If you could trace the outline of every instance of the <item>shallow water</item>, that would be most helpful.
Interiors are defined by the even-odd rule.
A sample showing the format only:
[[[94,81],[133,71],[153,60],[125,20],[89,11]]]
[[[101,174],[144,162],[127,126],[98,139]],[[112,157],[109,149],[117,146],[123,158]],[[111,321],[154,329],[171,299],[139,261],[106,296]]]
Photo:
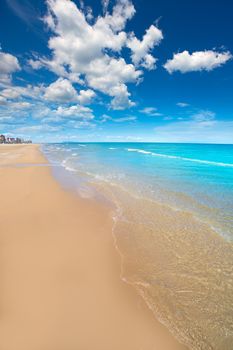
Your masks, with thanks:
[[[43,146],[43,150],[52,164],[59,164],[68,170],[81,193],[83,188],[91,189],[90,193],[99,192],[115,205],[115,221],[114,232],[115,242],[122,259],[122,278],[133,285],[143,297],[158,319],[166,325],[176,337],[193,349],[233,349],[233,228],[233,145],[134,144],[54,144]]]

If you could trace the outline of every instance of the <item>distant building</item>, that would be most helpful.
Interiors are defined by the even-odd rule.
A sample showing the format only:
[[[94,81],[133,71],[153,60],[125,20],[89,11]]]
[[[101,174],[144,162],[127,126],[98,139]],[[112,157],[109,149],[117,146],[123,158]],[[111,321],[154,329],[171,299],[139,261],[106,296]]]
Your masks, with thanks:
[[[4,135],[0,135],[0,144],[7,142],[6,141],[6,139]]]
[[[6,137],[5,135],[1,134],[0,135],[0,144],[17,144],[28,143],[32,143],[32,141],[30,140],[26,140],[26,141],[18,137],[14,138],[15,137]]]
[[[6,143],[11,144],[16,143],[16,139],[12,137],[7,137],[6,139]]]

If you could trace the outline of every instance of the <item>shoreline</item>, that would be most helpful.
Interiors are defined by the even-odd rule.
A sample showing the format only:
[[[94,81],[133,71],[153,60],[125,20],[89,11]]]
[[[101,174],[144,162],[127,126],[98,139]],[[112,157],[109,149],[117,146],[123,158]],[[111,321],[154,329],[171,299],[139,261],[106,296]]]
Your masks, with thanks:
[[[172,206],[155,201],[132,191],[133,187],[126,188],[127,182],[115,181],[124,171],[120,159],[117,164],[119,168],[108,169],[108,162],[116,158],[105,147],[92,148],[81,151],[79,145],[53,145],[47,148],[45,153],[52,162],[61,164],[67,174],[74,179],[73,187],[74,191],[81,180],[87,186],[103,196],[118,209],[115,211],[116,225],[113,232],[117,242],[118,251],[122,257],[121,272],[122,279],[134,288],[142,297],[154,314],[155,318],[160,320],[178,340],[192,349],[213,349],[217,348],[225,349],[232,340],[232,318],[228,312],[232,304],[232,261],[233,255],[232,244],[227,241],[208,225],[187,210],[175,210]],[[58,180],[64,185],[63,177]],[[100,160],[99,164],[95,163],[95,158]],[[130,171],[132,181],[134,178]]]
[[[122,281],[120,277],[120,259],[114,245],[112,233],[113,222],[108,208],[103,204],[90,199],[85,199],[64,190],[52,176],[50,166],[34,166],[38,164],[49,164],[37,145],[0,145],[0,189],[1,197],[0,208],[1,216],[0,227],[2,247],[1,252],[2,268],[0,273],[3,287],[0,296],[1,317],[0,324],[0,344],[2,350],[63,350],[68,349],[118,350],[153,349],[176,350],[188,349],[174,338],[165,326],[155,319],[152,313],[141,298],[132,287]],[[18,164],[26,164],[21,168]]]

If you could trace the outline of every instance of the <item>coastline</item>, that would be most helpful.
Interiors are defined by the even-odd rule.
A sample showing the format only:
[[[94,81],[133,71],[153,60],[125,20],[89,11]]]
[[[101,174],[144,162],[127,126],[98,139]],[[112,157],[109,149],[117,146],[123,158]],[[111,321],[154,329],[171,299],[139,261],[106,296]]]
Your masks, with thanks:
[[[49,166],[36,166],[36,164],[49,165],[37,145],[2,145],[0,149],[0,186],[1,200],[0,205],[1,219],[0,223],[1,241],[1,280],[2,290],[0,296],[1,319],[0,324],[0,346],[2,350],[62,350],[67,349],[120,350],[150,349],[181,350],[187,348],[175,340],[168,330],[156,319],[135,290],[120,279],[120,259],[114,245],[112,234],[113,222],[110,209],[103,204],[90,199],[81,198],[66,191],[54,180]]]
[[[45,145],[42,150],[51,163],[60,167],[53,168],[55,178],[64,186],[78,192],[81,196],[89,194],[98,201],[104,199],[114,210],[114,223],[113,234],[115,244],[121,258],[121,278],[136,289],[155,316],[180,342],[185,344],[191,349],[227,349],[232,342],[232,307],[232,270],[233,248],[232,243],[225,238],[228,226],[223,226],[224,235],[218,234],[209,223],[210,212],[216,213],[217,206],[222,208],[214,223],[218,224],[224,216],[230,222],[231,214],[227,214],[228,191],[221,190],[223,202],[219,196],[217,202],[212,199],[216,205],[203,207],[202,200],[208,195],[213,196],[212,188],[205,185],[204,198],[197,196],[196,201],[200,204],[201,216],[192,209],[194,196],[187,191],[186,203],[190,199],[187,207],[180,206],[180,202],[170,205],[170,200],[166,196],[168,187],[164,187],[166,197],[164,203],[156,195],[161,184],[159,176],[154,182],[150,176],[152,168],[154,174],[160,173],[162,168],[164,176],[169,176],[169,162],[160,167],[152,155],[148,156],[149,150],[160,152],[160,148],[153,144],[145,147],[145,153],[133,156],[126,145],[120,146],[109,144],[82,145],[78,144],[62,144]],[[229,179],[222,168],[220,174],[218,168],[212,173],[212,167],[207,169],[211,171],[206,178],[206,167],[197,165],[195,169],[201,178],[204,174],[203,184],[218,179],[214,188],[218,188],[217,184]],[[179,179],[173,189],[182,195],[185,184],[181,181],[189,171],[189,164],[173,162],[173,166],[177,167]],[[194,170],[189,176],[194,190],[199,188]],[[176,179],[177,174],[172,171],[172,180]],[[207,213],[207,222],[201,220]],[[139,165],[146,167],[142,173]],[[199,149],[191,147],[194,153]]]

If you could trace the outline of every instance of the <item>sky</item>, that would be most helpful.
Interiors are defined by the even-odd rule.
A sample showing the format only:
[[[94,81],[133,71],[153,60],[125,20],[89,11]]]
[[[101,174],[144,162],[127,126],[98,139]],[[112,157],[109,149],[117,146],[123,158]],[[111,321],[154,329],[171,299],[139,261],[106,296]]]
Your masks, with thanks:
[[[17,0],[0,0],[0,133],[13,137],[17,136],[37,142],[64,142],[68,141],[91,142],[178,142],[233,143],[233,23],[232,19],[233,5],[232,0],[155,0]]]

